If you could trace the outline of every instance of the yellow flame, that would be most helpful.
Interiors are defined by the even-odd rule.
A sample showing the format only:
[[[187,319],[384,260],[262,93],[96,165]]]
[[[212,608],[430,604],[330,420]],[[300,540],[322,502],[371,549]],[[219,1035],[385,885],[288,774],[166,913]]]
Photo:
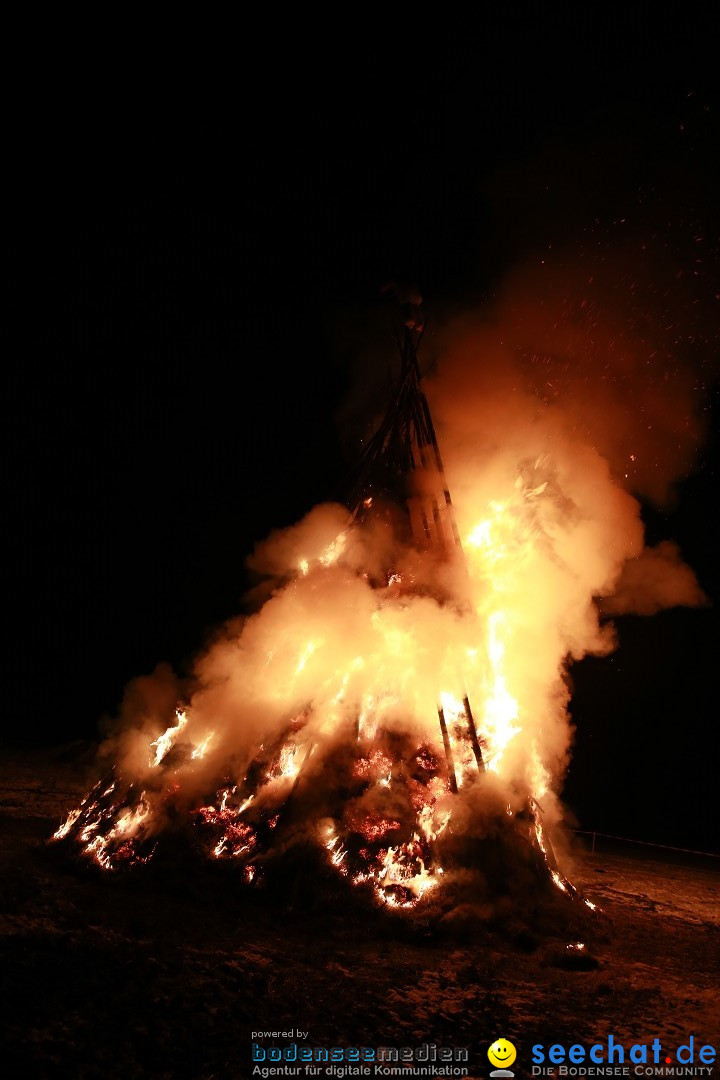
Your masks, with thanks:
[[[297,745],[286,744],[282,749],[280,757],[279,768],[279,773],[281,777],[290,779],[296,777],[300,771],[299,748]]]
[[[409,845],[403,844],[388,849],[382,860],[382,867],[377,876],[376,893],[381,900],[391,906],[409,907],[419,900],[430,890],[438,885],[438,877],[427,869],[421,857],[409,858]],[[403,902],[384,890],[396,885],[408,890],[413,894],[414,900]],[[413,839],[417,842],[419,838],[416,833]]]
[[[335,564],[340,557],[347,544],[347,533],[344,532],[337,535],[335,539],[324,548],[316,558],[318,563],[323,567],[327,568]],[[306,557],[301,557],[298,562],[298,568],[302,576],[307,576],[310,570],[310,560]]]
[[[517,723],[519,711],[517,701],[509,691],[504,670],[505,648],[503,636],[507,623],[507,617],[497,610],[488,618],[488,630],[487,651],[491,672],[491,691],[485,704],[483,730],[489,745],[489,756],[488,767],[495,772],[499,772],[503,755],[512,739],[521,732],[521,728]]]
[[[191,759],[195,760],[202,759],[207,751],[208,747],[214,738],[214,732],[210,732],[203,740],[203,741],[194,748],[191,754]]]
[[[315,653],[322,643],[322,640],[310,640],[305,646],[300,656],[295,672],[296,675],[301,673],[305,668],[308,661],[314,653]]]
[[[186,712],[179,707],[176,710],[176,723],[167,728],[159,737],[150,744],[151,748],[155,748],[155,753],[150,758],[150,762],[151,767],[155,767],[159,765],[173,744],[180,731],[185,727],[188,722],[188,717]]]
[[[68,834],[80,815],[82,809],[78,808],[71,811],[66,819],[56,831],[53,835],[53,839],[59,840],[64,838]]]
[[[340,533],[333,542],[326,547],[319,557],[319,561],[324,567],[328,567],[334,564],[339,558],[345,548],[347,541],[347,533]]]

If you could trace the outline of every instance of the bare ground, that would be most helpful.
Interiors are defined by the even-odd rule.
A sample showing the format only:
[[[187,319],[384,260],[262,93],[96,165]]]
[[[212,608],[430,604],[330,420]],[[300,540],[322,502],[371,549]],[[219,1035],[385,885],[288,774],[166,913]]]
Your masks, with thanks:
[[[625,1044],[659,1037],[670,1052],[689,1034],[716,1045],[720,1042],[720,867],[711,860],[661,862],[636,855],[574,853],[568,871],[583,893],[601,907],[604,914],[581,923],[573,916],[527,925],[515,916],[502,922],[455,919],[451,929],[399,917],[394,919],[325,897],[246,896],[231,873],[181,869],[172,863],[125,876],[90,874],[46,845],[47,838],[90,779],[73,754],[5,754],[0,770],[0,958],[3,982],[0,1009],[7,1048],[0,1068],[5,1077],[251,1077],[250,1044],[253,1030],[307,1030],[311,1046],[414,1045],[425,1042],[470,1048],[470,1076],[486,1076],[488,1043],[502,1035],[517,1044],[520,1076],[529,1073],[529,1049],[534,1042],[595,1042],[611,1034]],[[590,961],[576,968],[566,945],[578,939],[580,924]]]

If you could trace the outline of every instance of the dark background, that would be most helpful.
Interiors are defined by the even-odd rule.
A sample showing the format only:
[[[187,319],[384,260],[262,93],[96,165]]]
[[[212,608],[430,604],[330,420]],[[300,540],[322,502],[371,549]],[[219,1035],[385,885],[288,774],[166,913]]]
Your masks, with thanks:
[[[690,225],[703,227],[708,255],[698,285],[705,311],[717,277],[718,99],[716,17],[684,5],[662,15],[641,3],[619,13],[533,4],[510,16],[487,14],[481,25],[389,25],[377,20],[352,29],[283,24],[161,49],[111,59],[106,45],[85,57],[32,56],[5,131],[11,196],[5,204],[12,300],[20,329],[3,365],[7,557],[2,743],[62,744],[95,735],[100,717],[116,710],[126,681],[165,660],[182,669],[213,625],[239,611],[247,584],[244,559],[256,541],[335,493],[350,461],[334,420],[357,378],[350,332],[338,337],[337,326],[375,328],[380,286],[391,277],[419,282],[430,313],[489,295],[518,259],[551,239],[574,245],[612,246],[612,223],[625,214],[679,260],[685,259]],[[566,795],[582,824],[627,836],[720,850],[715,831],[718,616],[714,607],[619,620],[620,650],[610,659],[577,664],[572,709],[578,732]],[[696,360],[706,392],[709,438],[672,511],[645,508],[650,539],[676,538],[711,600],[716,600],[717,411],[713,364],[717,317],[711,307]]]

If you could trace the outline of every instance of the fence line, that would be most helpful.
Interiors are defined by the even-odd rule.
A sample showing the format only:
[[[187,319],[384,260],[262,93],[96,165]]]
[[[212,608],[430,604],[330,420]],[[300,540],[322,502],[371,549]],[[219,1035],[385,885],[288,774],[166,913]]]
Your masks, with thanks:
[[[592,836],[592,853],[595,854],[595,845],[596,837],[600,837],[613,839],[641,846],[645,846],[703,856],[711,858],[720,859],[720,854],[651,842],[643,841],[631,838],[622,837],[591,830],[569,829],[562,827],[569,831],[581,835],[585,835]]]

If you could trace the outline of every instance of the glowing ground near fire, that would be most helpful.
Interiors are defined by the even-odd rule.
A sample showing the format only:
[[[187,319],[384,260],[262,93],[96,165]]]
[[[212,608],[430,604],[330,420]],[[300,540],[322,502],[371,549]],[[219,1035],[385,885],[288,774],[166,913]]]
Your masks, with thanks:
[[[586,946],[594,965],[566,955],[572,929],[567,907],[536,927],[537,897],[527,894],[521,908],[506,918],[489,910],[457,910],[440,922],[353,902],[358,890],[339,903],[341,880],[330,868],[315,890],[292,897],[288,890],[260,893],[244,888],[230,863],[208,859],[189,874],[187,864],[152,861],[138,874],[87,873],[82,865],[52,855],[44,842],[53,821],[82,794],[90,751],[75,746],[59,754],[5,755],[0,765],[0,857],[6,870],[0,881],[0,947],[4,974],[0,1004],[13,1055],[6,1066],[45,1075],[82,1057],[89,1072],[134,1073],[152,1066],[173,1075],[246,1075],[250,1074],[252,1032],[301,1029],[313,1045],[418,1045],[424,1041],[468,1047],[471,1063],[485,1063],[489,1038],[502,1030],[529,1062],[532,1043],[602,1041],[610,1031],[626,1045],[658,1035],[665,1046],[677,1047],[693,1029],[710,1039],[720,1028],[716,975],[720,946],[720,879],[713,860],[653,861],[636,852],[573,854],[569,876],[605,913],[587,928]]]

